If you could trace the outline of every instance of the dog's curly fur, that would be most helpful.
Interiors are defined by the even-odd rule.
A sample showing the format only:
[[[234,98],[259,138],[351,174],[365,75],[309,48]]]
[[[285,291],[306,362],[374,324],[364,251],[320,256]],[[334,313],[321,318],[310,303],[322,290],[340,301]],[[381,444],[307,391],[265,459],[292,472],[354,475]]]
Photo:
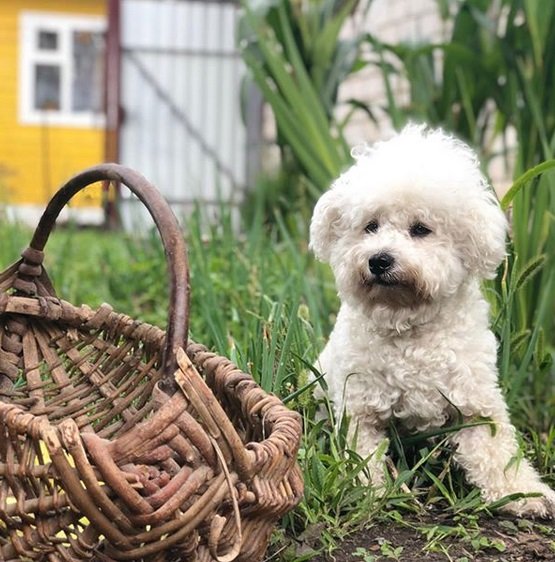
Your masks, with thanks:
[[[350,418],[357,451],[365,457],[375,452],[385,437],[385,429],[391,416],[418,431],[438,427],[461,414],[469,419],[479,416],[493,420],[495,427],[484,425],[462,429],[451,436],[456,448],[455,459],[466,470],[467,479],[481,489],[484,499],[491,502],[513,493],[537,493],[542,495],[511,502],[504,508],[517,514],[544,517],[555,517],[555,492],[545,485],[527,460],[520,457],[518,443],[498,382],[496,363],[497,341],[489,328],[487,304],[480,291],[479,280],[493,277],[504,257],[507,221],[480,168],[476,155],[467,145],[439,130],[431,130],[419,125],[410,125],[390,140],[356,151],[356,161],[317,202],[310,227],[310,245],[317,258],[332,265],[341,304],[333,332],[318,361],[338,416],[345,411]],[[383,460],[371,458],[371,480],[378,485],[383,480]]]

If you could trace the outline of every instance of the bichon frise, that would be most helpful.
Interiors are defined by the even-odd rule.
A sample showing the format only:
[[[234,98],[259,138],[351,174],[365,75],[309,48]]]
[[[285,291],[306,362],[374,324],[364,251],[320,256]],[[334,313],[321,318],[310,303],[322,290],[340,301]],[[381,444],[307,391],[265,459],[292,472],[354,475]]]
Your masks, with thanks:
[[[492,278],[504,257],[507,221],[479,167],[476,155],[468,146],[438,130],[427,130],[424,126],[410,125],[392,139],[359,152],[356,163],[317,201],[310,227],[310,245],[317,258],[331,264],[341,302],[336,324],[316,366],[323,374],[338,417],[346,410],[359,455],[366,457],[376,451],[385,438],[389,418],[400,420],[407,428],[420,431],[441,426],[462,414],[465,419],[490,418],[492,423],[462,429],[451,436],[457,462],[464,468],[469,481],[481,489],[485,501],[494,501],[513,493],[535,493],[540,495],[511,502],[504,508],[517,514],[544,517],[555,516],[555,494],[522,456],[497,379],[495,338],[488,325],[488,305],[480,291],[480,279]],[[371,457],[369,469],[374,485],[383,481],[383,460]]]

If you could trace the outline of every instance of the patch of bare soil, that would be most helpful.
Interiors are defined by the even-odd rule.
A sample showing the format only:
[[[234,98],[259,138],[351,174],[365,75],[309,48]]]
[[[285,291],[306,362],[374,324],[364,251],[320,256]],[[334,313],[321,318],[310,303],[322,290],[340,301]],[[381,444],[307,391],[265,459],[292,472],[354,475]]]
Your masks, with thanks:
[[[407,521],[403,524],[394,522],[378,523],[347,537],[331,555],[319,555],[309,558],[313,562],[384,562],[394,560],[401,562],[495,562],[516,562],[555,561],[555,528],[552,524],[544,525],[523,521],[503,519],[488,519],[479,521],[479,526],[467,530],[444,520],[440,525],[433,521],[417,520]]]

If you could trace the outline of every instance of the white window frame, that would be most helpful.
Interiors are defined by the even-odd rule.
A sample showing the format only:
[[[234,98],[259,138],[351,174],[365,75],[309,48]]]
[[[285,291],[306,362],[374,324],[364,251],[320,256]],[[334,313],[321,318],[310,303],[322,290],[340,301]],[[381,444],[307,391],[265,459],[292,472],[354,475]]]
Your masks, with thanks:
[[[20,47],[19,66],[19,120],[21,124],[36,125],[52,125],[93,128],[102,128],[105,124],[105,117],[103,112],[71,110],[71,70],[72,58],[70,39],[74,31],[101,33],[106,32],[106,19],[100,16],[78,16],[49,12],[24,11],[20,14],[19,25],[19,43]],[[60,66],[60,110],[39,110],[34,107],[34,67],[37,63],[52,64]],[[53,52],[38,49],[38,31],[56,31],[58,38],[58,50]]]

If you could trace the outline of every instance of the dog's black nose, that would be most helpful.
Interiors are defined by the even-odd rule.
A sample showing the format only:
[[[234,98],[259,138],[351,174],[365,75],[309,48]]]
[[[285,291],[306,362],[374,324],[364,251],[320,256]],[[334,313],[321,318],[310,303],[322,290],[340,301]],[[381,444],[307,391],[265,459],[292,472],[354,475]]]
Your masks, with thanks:
[[[380,253],[373,256],[369,259],[369,268],[372,274],[379,276],[385,273],[390,270],[394,263],[394,257],[387,253]]]

